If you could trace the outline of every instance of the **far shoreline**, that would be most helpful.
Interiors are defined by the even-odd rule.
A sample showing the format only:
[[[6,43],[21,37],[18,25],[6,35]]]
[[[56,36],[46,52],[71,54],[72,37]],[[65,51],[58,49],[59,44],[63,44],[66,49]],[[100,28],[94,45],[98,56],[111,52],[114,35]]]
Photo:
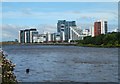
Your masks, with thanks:
[[[53,45],[57,46],[55,45],[62,46],[72,46],[85,47],[89,47],[102,48],[120,48],[119,44],[118,46],[112,45],[97,45],[89,44],[85,44],[71,43],[25,43],[11,42],[0,42],[0,46],[5,45]]]

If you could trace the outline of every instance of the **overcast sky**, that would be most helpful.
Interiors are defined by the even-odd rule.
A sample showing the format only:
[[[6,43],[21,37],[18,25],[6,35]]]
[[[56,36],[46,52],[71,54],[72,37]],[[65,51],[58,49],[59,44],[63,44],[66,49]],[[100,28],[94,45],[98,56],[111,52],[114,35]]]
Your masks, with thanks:
[[[77,22],[77,25],[83,29],[85,28],[89,28],[89,26],[93,25],[96,20],[103,19],[108,21],[108,25],[109,29],[107,30],[111,31],[117,28],[118,22],[118,3],[116,2],[71,2],[73,3],[69,2],[3,2],[1,6],[2,12],[1,11],[2,16],[0,16],[0,17],[2,20],[2,40],[5,41],[13,40],[17,38],[18,38],[18,32],[20,29],[24,29],[28,26],[32,27],[36,27],[41,34],[43,31],[50,32],[56,32],[56,24],[58,20],[64,20],[62,19],[69,20],[73,20]]]

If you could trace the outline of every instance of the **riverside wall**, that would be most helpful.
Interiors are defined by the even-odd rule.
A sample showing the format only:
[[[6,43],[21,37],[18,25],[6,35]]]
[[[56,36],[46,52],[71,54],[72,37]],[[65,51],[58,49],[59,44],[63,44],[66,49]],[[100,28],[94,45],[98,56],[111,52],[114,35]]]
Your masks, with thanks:
[[[13,71],[15,67],[15,65],[8,59],[7,58],[6,56],[8,56],[4,54],[3,51],[0,51],[0,84],[17,84],[16,76],[14,75]]]

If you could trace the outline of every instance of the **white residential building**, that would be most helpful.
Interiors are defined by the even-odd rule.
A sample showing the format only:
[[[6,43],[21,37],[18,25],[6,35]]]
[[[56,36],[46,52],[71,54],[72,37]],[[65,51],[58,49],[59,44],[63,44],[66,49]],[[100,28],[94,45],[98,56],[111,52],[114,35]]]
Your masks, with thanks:
[[[90,29],[90,36],[94,37],[94,27],[93,25]]]
[[[84,29],[83,31],[83,35],[88,36],[90,35],[90,30],[88,29]]]
[[[47,32],[46,36],[47,42],[50,42],[51,40],[51,33]]]
[[[103,20],[99,20],[96,22],[101,22],[101,34],[106,34],[107,32],[108,26],[107,25],[107,21]]]
[[[33,36],[36,35],[37,36],[38,35],[38,31],[30,31],[30,43],[33,43]]]
[[[82,40],[85,36],[86,35],[82,35],[82,30],[76,27],[70,27],[70,38],[68,42],[72,41],[73,40]]]

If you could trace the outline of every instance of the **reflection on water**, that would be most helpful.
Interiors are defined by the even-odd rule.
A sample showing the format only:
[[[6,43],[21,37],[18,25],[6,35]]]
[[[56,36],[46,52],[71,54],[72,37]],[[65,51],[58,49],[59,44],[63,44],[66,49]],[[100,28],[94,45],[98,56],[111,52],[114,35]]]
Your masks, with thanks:
[[[67,46],[53,46],[29,45],[7,45],[5,46],[3,46],[3,50],[5,50],[8,54],[8,58],[12,60],[16,65],[15,71],[15,75],[16,75],[18,80],[24,82],[44,82],[51,81],[53,82],[58,81],[56,82],[62,81],[66,82],[67,81],[84,82],[88,81],[89,82],[116,82],[118,79],[118,55],[117,48],[93,48],[87,47]],[[26,74],[26,69],[29,68],[30,70],[29,74]]]

